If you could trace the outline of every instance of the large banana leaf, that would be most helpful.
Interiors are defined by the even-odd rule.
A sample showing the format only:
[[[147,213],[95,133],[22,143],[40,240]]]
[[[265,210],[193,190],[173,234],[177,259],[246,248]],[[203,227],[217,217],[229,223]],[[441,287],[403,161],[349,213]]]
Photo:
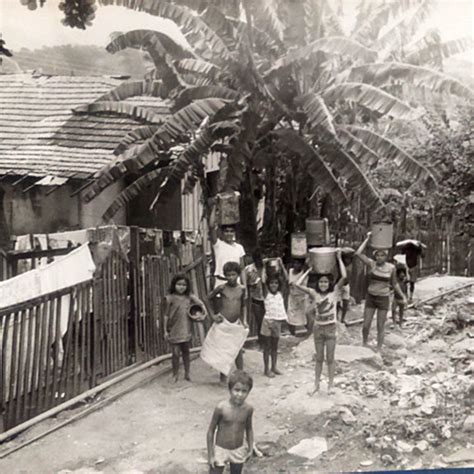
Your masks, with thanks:
[[[152,126],[144,126],[138,127],[127,133],[116,148],[115,147],[114,154],[119,155],[121,154],[134,143],[140,141],[144,141],[152,138],[158,129],[159,125]]]
[[[404,58],[407,63],[416,64],[425,64],[438,59],[439,57],[444,58],[448,58],[454,55],[462,53],[474,47],[474,40],[469,37],[465,37],[438,44],[429,45],[424,48],[415,51],[409,54]]]
[[[111,91],[98,98],[95,102],[105,102],[122,101],[130,97],[143,96],[159,97],[163,99],[167,98],[167,90],[161,81],[129,81],[121,84]]]
[[[354,102],[367,108],[384,115],[389,115],[401,119],[411,120],[417,117],[417,111],[401,100],[377,87],[367,84],[359,82],[347,82],[334,85],[324,90],[321,95],[327,104],[334,103],[341,100]]]
[[[323,0],[324,6],[323,10],[324,14],[324,24],[325,30],[329,36],[344,36],[346,35],[342,24],[339,17],[335,13],[333,9],[329,0]]]
[[[166,178],[162,183],[152,205],[156,205],[163,193],[167,190],[179,185],[186,175],[193,167],[197,166],[202,157],[206,155],[217,138],[221,138],[226,135],[232,135],[238,131],[238,127],[234,124],[230,122],[219,122],[203,128],[196,139],[168,166],[169,170]]]
[[[137,179],[117,196],[102,216],[102,220],[105,222],[111,221],[117,212],[126,205],[130,203],[133,199],[139,195],[154,182],[158,180],[162,181],[165,180],[170,170],[166,167],[153,170],[143,175]]]
[[[194,12],[185,6],[161,0],[99,0],[99,4],[122,6],[132,10],[142,11],[147,13],[174,21],[188,40],[189,43],[193,45],[194,49],[202,53],[206,52],[209,57],[222,58],[223,61],[230,57],[230,52],[222,39]]]
[[[156,48],[159,55],[170,54],[174,59],[194,58],[195,55],[191,48],[187,46],[184,42],[178,42],[166,33],[156,30],[147,30],[141,29],[128,31],[127,33],[116,35],[114,39],[107,45],[106,50],[113,54],[126,48],[143,49]]]
[[[359,191],[366,206],[370,209],[376,210],[385,206],[379,193],[373,185],[367,175],[349,153],[344,150],[343,147],[336,142],[326,147],[325,152],[326,161],[331,163],[332,167],[347,180],[348,189]]]
[[[389,50],[399,48],[402,44],[406,43],[421,26],[431,15],[436,5],[436,0],[422,0],[415,6],[407,11],[381,35],[378,38],[376,44],[378,49],[383,50]]]
[[[392,84],[397,81],[425,87],[435,92],[457,95],[470,100],[474,100],[474,91],[460,81],[443,73],[426,68],[409,64],[393,62],[385,63],[372,63],[354,67],[349,71],[348,80],[354,82],[362,82],[374,85],[380,87]]]
[[[346,125],[340,129],[345,130],[363,142],[363,144],[371,150],[382,159],[391,160],[395,162],[401,171],[412,177],[415,180],[428,177],[436,183],[436,178],[432,171],[422,164],[408,153],[389,139],[371,130],[357,126]]]
[[[337,131],[339,142],[344,146],[345,150],[353,154],[362,166],[364,169],[376,167],[380,157],[372,150],[368,147],[359,139],[342,126],[338,126]]]
[[[184,60],[179,60],[176,64],[177,69],[180,71],[192,73],[201,75],[214,77],[218,74],[221,69],[216,65],[210,62],[199,59],[182,59]]]
[[[129,172],[136,173],[140,171],[159,157],[160,153],[168,149],[183,137],[195,130],[205,118],[213,115],[230,102],[221,99],[211,98],[198,100],[180,110],[167,118],[166,122],[161,125],[155,133],[152,138],[148,139],[144,144],[134,148],[131,153],[116,165],[101,172],[96,182],[89,187],[84,198],[87,202],[91,200],[108,186],[122,177]]]
[[[205,86],[189,87],[181,91],[175,100],[175,108],[179,109],[198,99],[203,99],[211,97],[226,99],[230,101],[237,101],[240,97],[239,93],[226,87],[209,85],[211,86]]]
[[[105,113],[121,115],[141,121],[144,121],[153,124],[160,124],[163,120],[163,116],[154,112],[147,108],[123,102],[112,102],[95,102],[90,104],[77,107],[73,110],[74,113],[79,114],[92,114]]]
[[[319,186],[326,192],[331,194],[336,201],[346,201],[346,196],[344,191],[337,179],[330,168],[325,162],[315,148],[305,141],[305,139],[293,130],[287,129],[279,129],[273,133],[277,139],[277,145],[285,151],[299,155],[303,164],[307,169],[311,176],[313,176]]]
[[[293,49],[286,55],[277,60],[274,65],[267,74],[272,74],[295,63],[300,61],[309,60],[314,52],[321,51],[330,54],[337,54],[355,59],[359,58],[366,61],[374,60],[377,56],[377,52],[367,48],[357,41],[344,37],[326,37],[318,39],[307,45],[300,48]]]
[[[313,93],[308,93],[297,99],[296,103],[301,106],[307,117],[307,122],[313,131],[321,130],[322,129],[329,133],[332,136],[336,136],[336,131],[334,125],[334,119],[323,98],[319,94]]]
[[[282,42],[283,42],[285,31],[285,26],[283,22],[280,18],[274,0],[260,0],[257,2],[252,2],[251,5],[256,24],[274,38]]]

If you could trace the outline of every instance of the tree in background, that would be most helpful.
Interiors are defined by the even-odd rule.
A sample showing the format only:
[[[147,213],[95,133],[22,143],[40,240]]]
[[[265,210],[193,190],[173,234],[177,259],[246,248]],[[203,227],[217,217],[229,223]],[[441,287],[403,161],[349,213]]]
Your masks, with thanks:
[[[443,58],[464,50],[471,45],[467,39],[442,44],[439,37],[431,33],[411,42],[436,5],[432,0],[413,0],[386,2],[359,1],[353,30],[347,35],[338,19],[344,4],[323,0],[291,1],[187,0],[99,0],[99,5],[116,5],[173,20],[181,30],[186,41],[161,31],[138,30],[117,35],[107,48],[111,53],[127,48],[145,49],[153,60],[154,68],[143,81],[126,83],[88,107],[86,112],[131,114],[142,117],[145,125],[130,132],[116,149],[117,160],[105,169],[87,192],[86,199],[92,199],[110,184],[128,175],[137,178],[108,209],[103,218],[111,219],[116,211],[153,182],[161,183],[155,203],[184,179],[187,192],[199,181],[206,195],[204,164],[209,151],[221,152],[220,190],[241,190],[247,228],[244,237],[247,248],[253,247],[259,236],[270,249],[299,226],[307,215],[324,215],[331,207],[337,216],[344,205],[372,211],[384,208],[383,197],[371,178],[377,167],[393,165],[414,183],[436,182],[437,171],[433,171],[430,160],[419,160],[393,139],[397,130],[408,127],[430,130],[431,124],[426,104],[434,100],[442,106],[456,96],[472,102],[474,92],[461,82],[440,72]],[[172,114],[163,124],[153,124],[152,111],[132,109],[121,101],[133,95],[157,95],[170,100]],[[258,236],[255,217],[258,201],[265,198],[264,232]]]

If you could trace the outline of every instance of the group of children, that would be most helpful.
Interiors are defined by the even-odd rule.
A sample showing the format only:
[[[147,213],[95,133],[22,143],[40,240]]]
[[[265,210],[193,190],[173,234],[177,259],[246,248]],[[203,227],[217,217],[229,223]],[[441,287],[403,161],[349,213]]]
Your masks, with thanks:
[[[339,248],[336,253],[338,270],[336,279],[333,273],[311,275],[311,269],[306,270],[304,260],[296,260],[288,272],[280,259],[264,260],[258,251],[253,254],[253,263],[242,270],[241,262],[227,261],[220,267],[216,286],[207,297],[213,304],[213,312],[209,315],[216,325],[225,320],[248,327],[249,312],[258,331],[259,341],[263,354],[263,372],[269,379],[282,374],[278,366],[278,345],[283,325],[288,326],[291,333],[295,335],[295,326],[306,326],[308,336],[313,333],[316,356],[314,393],[319,391],[324,359],[328,365],[328,392],[333,393],[335,366],[336,324],[338,311],[342,305],[341,319],[344,323],[349,298],[348,275]],[[231,464],[231,473],[241,472],[244,463],[253,452],[252,409],[245,401],[253,385],[252,378],[243,371],[243,354],[241,350],[234,361],[238,371],[232,372],[228,380],[230,399],[219,404],[215,409],[207,437],[210,472],[215,473],[223,472],[226,462]],[[364,242],[356,253],[370,268],[371,281],[366,301],[363,335],[366,343],[373,316],[377,310],[377,320],[384,324],[387,307],[385,292],[389,282],[395,290],[392,312],[394,323],[398,312],[398,320],[401,325],[407,301],[406,297],[408,274],[406,266],[400,264],[396,267],[396,281],[388,281],[394,278],[393,266],[387,267],[386,254],[374,252],[375,260],[360,255],[367,242]],[[167,338],[172,348],[172,364],[174,380],[178,380],[179,355],[182,355],[186,380],[190,380],[190,365],[189,354],[192,322],[189,317],[190,305],[197,304],[205,308],[204,303],[191,293],[190,283],[186,275],[178,275],[173,278],[165,309]],[[378,346],[383,342],[383,334],[378,339]],[[245,434],[248,446],[243,446]],[[386,268],[389,273],[386,279],[384,272]],[[221,373],[221,381],[226,379]]]

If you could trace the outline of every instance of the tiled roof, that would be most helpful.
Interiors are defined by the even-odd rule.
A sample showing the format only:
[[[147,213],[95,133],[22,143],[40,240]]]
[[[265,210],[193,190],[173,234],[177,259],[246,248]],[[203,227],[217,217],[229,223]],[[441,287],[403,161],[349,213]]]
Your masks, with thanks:
[[[121,83],[123,79],[107,77],[51,76],[24,74],[0,75],[0,174],[43,176],[47,175],[64,177],[89,178],[116,157],[112,152],[125,134],[135,127],[144,124],[127,117],[107,114],[96,115],[84,114],[73,114],[72,109],[91,103]],[[156,113],[166,115],[169,109],[161,99],[150,97],[135,97],[126,100],[136,105],[148,106]]]

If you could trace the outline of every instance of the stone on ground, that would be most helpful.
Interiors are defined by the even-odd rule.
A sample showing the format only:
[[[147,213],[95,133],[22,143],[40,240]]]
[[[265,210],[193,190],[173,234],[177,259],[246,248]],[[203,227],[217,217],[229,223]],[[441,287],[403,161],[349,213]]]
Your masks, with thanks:
[[[344,362],[349,363],[356,361],[369,362],[381,367],[383,366],[383,362],[379,354],[368,348],[360,346],[348,345],[336,345],[336,360]]]
[[[288,450],[288,453],[309,459],[314,459],[324,452],[328,450],[326,439],[322,437],[316,437],[308,439],[304,439],[294,446]]]
[[[467,417],[463,424],[463,430],[469,432],[474,432],[474,415],[471,415]]]
[[[401,336],[397,334],[393,333],[392,333],[385,335],[384,342],[387,347],[396,349],[397,348],[405,348],[407,344],[406,343],[405,339]]]
[[[474,461],[474,447],[470,447],[472,448],[464,448],[457,451],[449,456],[445,457],[444,460],[447,463],[452,464],[471,461]]]

